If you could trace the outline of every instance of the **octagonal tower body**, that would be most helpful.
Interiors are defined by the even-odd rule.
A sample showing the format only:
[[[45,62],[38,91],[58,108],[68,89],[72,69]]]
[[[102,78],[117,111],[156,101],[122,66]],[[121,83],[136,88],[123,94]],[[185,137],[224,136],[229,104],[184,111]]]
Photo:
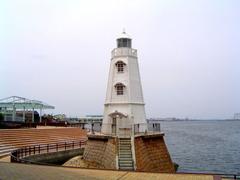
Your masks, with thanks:
[[[120,136],[129,136],[133,134],[134,128],[134,124],[139,124],[142,132],[147,128],[146,121],[146,117],[145,113],[144,102],[140,77],[138,61],[137,54],[137,50],[132,48],[132,41],[130,37],[124,31],[117,39],[117,48],[113,49],[112,52],[110,67],[108,80],[107,91],[104,109],[104,115],[102,127],[102,133]]]

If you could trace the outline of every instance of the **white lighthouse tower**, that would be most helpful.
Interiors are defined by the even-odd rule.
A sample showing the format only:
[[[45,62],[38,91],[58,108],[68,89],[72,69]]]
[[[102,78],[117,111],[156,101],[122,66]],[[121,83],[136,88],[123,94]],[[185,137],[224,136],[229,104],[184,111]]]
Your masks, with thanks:
[[[137,54],[137,50],[132,48],[132,41],[129,35],[124,32],[117,38],[117,48],[113,49],[112,52],[110,66],[105,104],[104,111],[104,117],[102,127],[102,133],[107,134],[119,136],[130,136],[134,130],[136,126],[141,129],[142,132],[147,129],[147,125],[144,104],[141,82],[140,77],[138,61]]]
[[[106,97],[104,109],[104,116],[101,131],[101,133],[97,133],[91,132],[87,135],[88,139],[87,144],[84,151],[83,158],[86,163],[90,163],[94,162],[98,167],[109,169],[132,170],[152,172],[175,172],[174,166],[164,140],[164,133],[160,132],[160,123],[151,123],[147,124],[145,112],[143,96],[138,63],[137,50],[132,48],[132,40],[124,31],[117,39],[117,48],[113,49],[112,51]]]

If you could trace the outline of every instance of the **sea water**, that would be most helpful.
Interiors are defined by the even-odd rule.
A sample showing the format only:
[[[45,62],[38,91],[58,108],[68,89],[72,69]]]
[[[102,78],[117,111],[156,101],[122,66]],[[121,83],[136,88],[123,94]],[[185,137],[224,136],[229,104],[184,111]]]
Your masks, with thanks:
[[[200,121],[161,121],[161,129],[165,134],[165,141],[173,161],[179,164],[178,172],[191,172],[214,173],[233,173],[235,174],[240,173],[240,121],[226,120],[204,120]]]

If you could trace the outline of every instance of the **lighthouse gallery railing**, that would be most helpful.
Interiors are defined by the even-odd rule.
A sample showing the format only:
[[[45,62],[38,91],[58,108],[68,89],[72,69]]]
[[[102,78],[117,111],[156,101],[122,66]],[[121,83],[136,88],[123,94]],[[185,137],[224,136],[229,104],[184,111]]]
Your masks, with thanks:
[[[109,135],[113,135],[128,136],[142,134],[150,134],[159,133],[161,132],[161,128],[160,123],[143,123],[121,126],[116,125],[112,124],[108,123],[110,124],[103,124],[99,125],[101,126],[99,130],[93,130],[92,128],[92,133],[99,132],[102,134]]]

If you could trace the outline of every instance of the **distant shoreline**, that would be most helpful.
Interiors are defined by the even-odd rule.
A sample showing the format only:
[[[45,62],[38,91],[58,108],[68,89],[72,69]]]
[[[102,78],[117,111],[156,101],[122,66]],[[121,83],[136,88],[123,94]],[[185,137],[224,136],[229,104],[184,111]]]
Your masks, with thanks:
[[[148,122],[164,121],[168,122],[172,122],[185,121],[240,121],[240,119],[148,119]]]

